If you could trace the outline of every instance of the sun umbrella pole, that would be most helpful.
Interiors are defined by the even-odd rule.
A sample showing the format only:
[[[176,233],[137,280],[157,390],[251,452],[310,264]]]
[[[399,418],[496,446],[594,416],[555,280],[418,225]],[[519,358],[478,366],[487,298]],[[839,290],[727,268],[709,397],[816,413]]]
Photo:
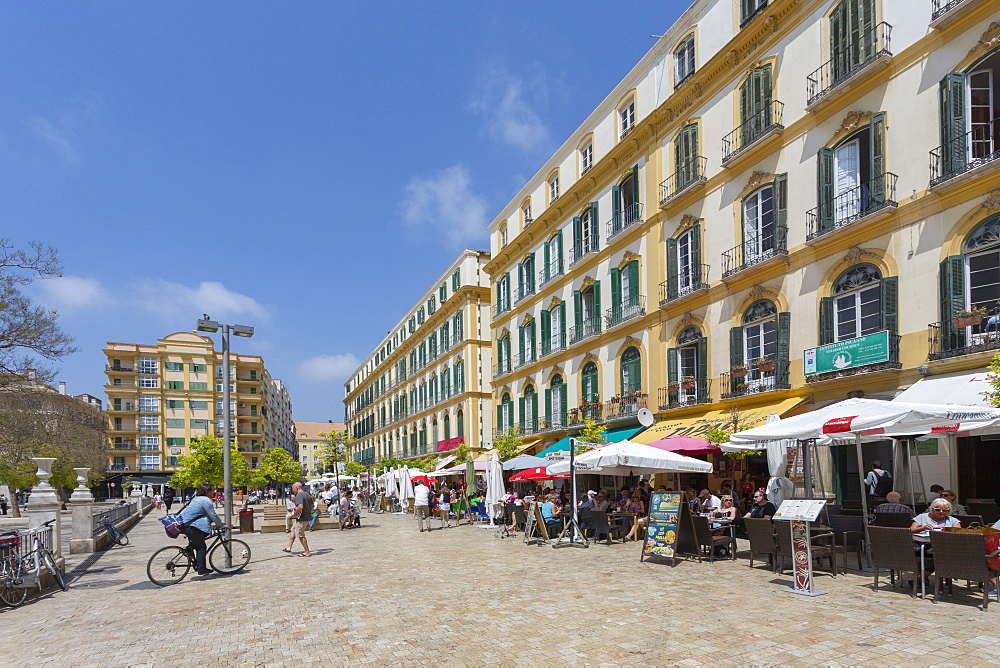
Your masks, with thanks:
[[[856,454],[859,467],[859,476],[861,476],[861,499],[863,514],[863,523],[865,538],[865,547],[868,569],[873,569],[873,562],[872,562],[868,524],[869,511],[867,499],[867,490],[865,480],[865,473],[863,460],[861,432],[854,432],[855,436]]]

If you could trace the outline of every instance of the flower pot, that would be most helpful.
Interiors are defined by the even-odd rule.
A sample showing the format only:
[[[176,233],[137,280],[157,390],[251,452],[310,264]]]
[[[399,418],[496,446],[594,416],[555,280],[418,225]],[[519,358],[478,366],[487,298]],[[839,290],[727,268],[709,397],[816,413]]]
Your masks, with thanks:
[[[776,365],[773,363],[769,363],[767,364],[762,364],[757,367],[759,371],[764,372],[770,372],[774,370]]]
[[[737,378],[743,378],[748,374],[748,370],[744,369],[739,370],[732,370],[731,375]]]
[[[684,383],[681,385],[682,389],[689,390],[694,388],[695,387],[695,383],[691,382],[689,383]]]
[[[978,315],[969,315],[971,316],[956,317],[953,321],[954,328],[963,328],[980,324],[982,320],[982,316]]]
[[[668,388],[668,392],[675,393],[679,391],[680,386],[678,385],[669,385]]]

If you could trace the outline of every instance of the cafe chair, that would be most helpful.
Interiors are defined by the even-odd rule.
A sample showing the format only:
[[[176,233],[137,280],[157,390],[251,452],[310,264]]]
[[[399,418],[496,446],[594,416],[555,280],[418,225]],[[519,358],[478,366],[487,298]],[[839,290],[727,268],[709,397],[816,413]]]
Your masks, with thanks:
[[[1000,519],[1000,511],[996,502],[970,502],[965,505],[966,512],[971,515],[981,515],[985,523],[991,525]]]
[[[960,522],[962,528],[969,528],[975,524],[982,526],[984,525],[984,518],[980,515],[959,515],[953,514],[950,516]]]
[[[513,516],[518,530],[523,530],[527,524],[527,517],[523,506],[515,506],[513,508]]]
[[[778,546],[778,553],[777,557],[779,574],[784,572],[784,559],[788,559],[794,572],[794,558],[792,542],[788,521],[774,521],[775,533]],[[832,543],[815,544],[816,540],[832,540],[836,538],[833,533],[811,534],[810,539],[812,556],[814,560],[830,559],[830,573],[836,578],[836,551]]]
[[[736,550],[736,544],[735,539],[732,535],[729,527],[719,527],[715,529],[711,528],[708,517],[701,515],[693,516],[696,538],[703,553],[707,551],[709,562],[715,562],[715,548],[721,546],[728,546],[732,559],[735,560]]]
[[[896,573],[899,572],[900,582],[903,582],[903,572],[910,572],[914,574],[912,584],[911,597],[916,597],[917,587],[921,579],[918,553],[914,548],[913,537],[909,529],[888,527],[870,526],[868,530],[872,560],[874,568],[874,578],[873,591],[878,592],[880,569],[886,569],[890,570],[890,585],[895,586]]]
[[[943,580],[949,580],[949,589],[951,580],[960,579],[979,583],[982,588],[982,610],[987,611],[989,600],[988,592],[992,585],[991,579],[1000,576],[1000,572],[989,569],[982,535],[975,533],[959,533],[944,531],[930,531],[931,549],[933,553],[935,571],[932,575],[934,582],[934,604],[940,600],[939,592]]]
[[[612,538],[616,536],[620,539],[624,538],[626,531],[624,524],[620,519],[613,521],[609,521],[606,511],[591,510],[590,515],[591,524],[590,529],[591,534],[596,540],[602,536],[606,536],[606,545],[611,545]]]
[[[754,557],[758,554],[766,554],[772,571],[776,569],[777,546],[771,520],[762,518],[746,518],[744,521],[750,544],[749,565],[753,569]]]
[[[842,570],[846,575],[846,564],[848,552],[856,552],[859,571],[863,568],[862,557],[865,551],[864,540],[864,525],[863,518],[859,516],[841,515],[831,514],[828,519],[829,524],[835,536],[834,546],[838,553],[843,554],[842,565]]]
[[[906,512],[875,512],[875,518],[874,525],[883,527],[908,528],[912,525],[912,516]]]

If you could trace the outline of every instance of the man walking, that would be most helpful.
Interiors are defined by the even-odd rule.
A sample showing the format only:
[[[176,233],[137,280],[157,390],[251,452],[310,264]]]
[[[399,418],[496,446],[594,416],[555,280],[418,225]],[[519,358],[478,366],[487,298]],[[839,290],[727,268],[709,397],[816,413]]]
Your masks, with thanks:
[[[423,480],[419,480],[414,491],[414,513],[417,520],[420,532],[424,532],[424,521],[427,520],[427,530],[431,531],[431,526],[429,510],[430,500],[431,494],[429,488],[425,485]]]
[[[290,537],[288,547],[282,551],[292,554],[292,548],[297,536],[305,551],[298,556],[311,557],[311,552],[306,537],[306,531],[313,512],[313,499],[310,493],[303,489],[301,482],[295,482],[292,487],[294,509],[293,514],[295,518],[293,533]]]
[[[0,494],[0,515],[6,516],[8,511],[8,507],[9,503],[7,498],[4,494]]]

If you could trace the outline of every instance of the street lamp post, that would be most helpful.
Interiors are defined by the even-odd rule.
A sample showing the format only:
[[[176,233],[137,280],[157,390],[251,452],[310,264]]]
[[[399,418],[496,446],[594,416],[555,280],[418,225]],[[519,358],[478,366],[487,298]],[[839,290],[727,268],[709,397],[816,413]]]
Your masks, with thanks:
[[[221,324],[204,315],[202,319],[198,320],[197,327],[198,331],[214,333],[222,329],[223,381],[223,444],[224,514],[224,523],[228,526],[232,527],[232,499],[231,460],[230,444],[231,434],[230,424],[231,418],[230,397],[230,330],[235,335],[249,338],[253,336],[254,331],[253,327],[238,325]],[[231,557],[227,549],[226,554],[227,567]]]

